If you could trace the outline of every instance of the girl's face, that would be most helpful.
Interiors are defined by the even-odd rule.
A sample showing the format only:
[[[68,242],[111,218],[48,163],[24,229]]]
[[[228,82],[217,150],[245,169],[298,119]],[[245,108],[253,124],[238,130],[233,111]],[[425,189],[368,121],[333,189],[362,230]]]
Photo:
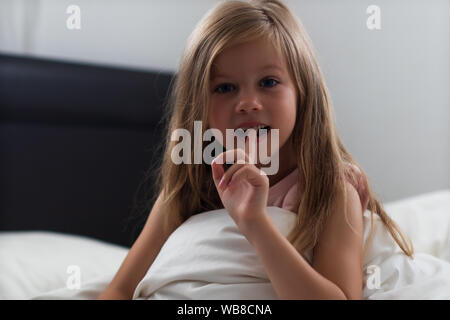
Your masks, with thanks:
[[[268,41],[258,40],[229,47],[220,53],[214,61],[211,74],[210,85],[209,127],[219,129],[223,136],[225,147],[226,145],[226,129],[248,128],[242,123],[255,121],[268,125],[272,129],[279,129],[279,152],[280,170],[287,165],[287,159],[294,159],[290,150],[288,142],[295,124],[297,108],[297,94],[296,88],[289,74],[288,68],[284,57],[279,55],[274,47]],[[270,155],[270,129],[267,138],[268,144],[267,149]],[[291,161],[289,167],[296,163]]]

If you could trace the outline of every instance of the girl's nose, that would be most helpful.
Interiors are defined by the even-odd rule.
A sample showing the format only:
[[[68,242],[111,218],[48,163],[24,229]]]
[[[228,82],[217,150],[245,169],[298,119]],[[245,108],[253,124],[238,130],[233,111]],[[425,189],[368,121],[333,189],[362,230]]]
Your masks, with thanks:
[[[246,96],[241,99],[236,107],[236,111],[239,113],[246,113],[254,111],[258,111],[262,109],[262,107],[261,103],[257,100],[255,96]]]

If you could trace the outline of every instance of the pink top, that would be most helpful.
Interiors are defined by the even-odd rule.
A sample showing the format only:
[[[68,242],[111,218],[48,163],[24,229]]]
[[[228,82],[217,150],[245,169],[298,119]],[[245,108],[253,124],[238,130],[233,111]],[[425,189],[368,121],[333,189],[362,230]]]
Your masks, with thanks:
[[[296,198],[297,191],[298,167],[288,175],[269,188],[269,192],[267,206],[276,206],[292,212],[297,213],[298,203],[297,196]],[[368,201],[368,195],[365,188],[366,182],[364,181],[359,168],[352,164],[350,164],[351,170],[358,182],[354,183],[349,177],[348,180],[355,188],[358,192],[363,210],[363,212],[367,209]]]

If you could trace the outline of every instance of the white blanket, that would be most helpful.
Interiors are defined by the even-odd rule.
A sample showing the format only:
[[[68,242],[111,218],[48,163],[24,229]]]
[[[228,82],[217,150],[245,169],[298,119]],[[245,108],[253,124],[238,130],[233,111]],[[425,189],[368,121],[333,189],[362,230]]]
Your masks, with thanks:
[[[159,254],[144,278],[137,287],[134,294],[134,299],[144,298],[155,299],[275,299],[276,295],[258,258],[254,249],[238,229],[236,225],[224,208],[192,216],[171,235],[162,248]],[[295,214],[277,207],[268,207],[267,212],[282,233],[286,234],[294,224]]]
[[[177,229],[168,240],[146,275],[135,290],[134,299],[278,299],[253,248],[239,231],[230,216],[222,209],[193,216]],[[363,299],[450,299],[450,264],[446,261],[439,259],[428,254],[420,253],[412,260],[402,253],[381,223],[378,217],[374,216],[375,235],[364,262],[365,273]],[[287,235],[295,220],[295,214],[277,207],[269,207],[267,212],[282,234]],[[370,215],[367,210],[364,215],[365,231],[364,244],[367,240],[370,226]],[[310,253],[304,255],[310,263]]]
[[[224,210],[216,210],[191,217],[171,235],[153,264],[136,289],[134,299],[276,299],[275,293],[253,248],[240,233],[232,220]],[[406,258],[375,215],[374,225],[376,229],[374,237],[364,262],[363,299],[450,299],[450,265],[448,261],[450,249],[450,189],[391,203],[385,206],[388,213],[397,221],[404,232],[410,235],[418,252],[414,260]],[[127,253],[127,249],[86,238],[45,232],[0,233],[0,299],[95,299],[111,280]],[[269,207],[268,213],[283,234],[288,234],[296,215],[276,207]],[[68,265],[78,265],[81,271],[81,289],[68,289]],[[370,224],[370,216],[367,210],[364,215],[366,242]],[[310,252],[303,256],[310,262]]]

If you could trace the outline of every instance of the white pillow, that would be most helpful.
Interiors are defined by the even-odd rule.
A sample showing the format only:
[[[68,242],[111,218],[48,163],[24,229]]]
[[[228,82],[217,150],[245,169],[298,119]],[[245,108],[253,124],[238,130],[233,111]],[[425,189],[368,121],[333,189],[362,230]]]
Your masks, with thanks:
[[[192,216],[171,235],[162,248],[158,256],[134,292],[133,299],[276,299],[277,297],[261,264],[254,249],[238,230],[234,222],[224,209],[220,209]],[[431,299],[450,298],[450,263],[424,253],[417,255],[414,261],[403,254],[379,219],[375,214],[374,219],[374,237],[365,257],[363,267],[365,275],[363,285],[363,299],[416,299],[427,298]],[[277,207],[267,207],[267,213],[285,237],[292,227],[295,220],[295,214]],[[370,229],[370,216],[368,210],[364,214],[364,224],[365,228],[364,243],[366,243]],[[310,252],[304,255],[310,263]],[[379,281],[372,281],[376,277]]]
[[[159,254],[134,292],[133,299],[235,299],[239,300],[250,299],[262,300],[269,299],[275,299],[276,295],[255,250],[238,228],[225,209],[217,209],[192,216],[173,232],[161,249]],[[295,223],[295,214],[277,207],[268,207],[267,212],[282,234],[286,235]],[[311,251],[304,255],[310,260]]]
[[[85,289],[85,284],[92,280],[106,275],[110,281],[128,252],[127,248],[84,237],[51,232],[35,231],[36,232],[24,231],[20,232],[0,232],[0,299],[28,299],[59,288],[64,289],[73,295]],[[80,289],[76,289],[78,278],[80,282]]]

